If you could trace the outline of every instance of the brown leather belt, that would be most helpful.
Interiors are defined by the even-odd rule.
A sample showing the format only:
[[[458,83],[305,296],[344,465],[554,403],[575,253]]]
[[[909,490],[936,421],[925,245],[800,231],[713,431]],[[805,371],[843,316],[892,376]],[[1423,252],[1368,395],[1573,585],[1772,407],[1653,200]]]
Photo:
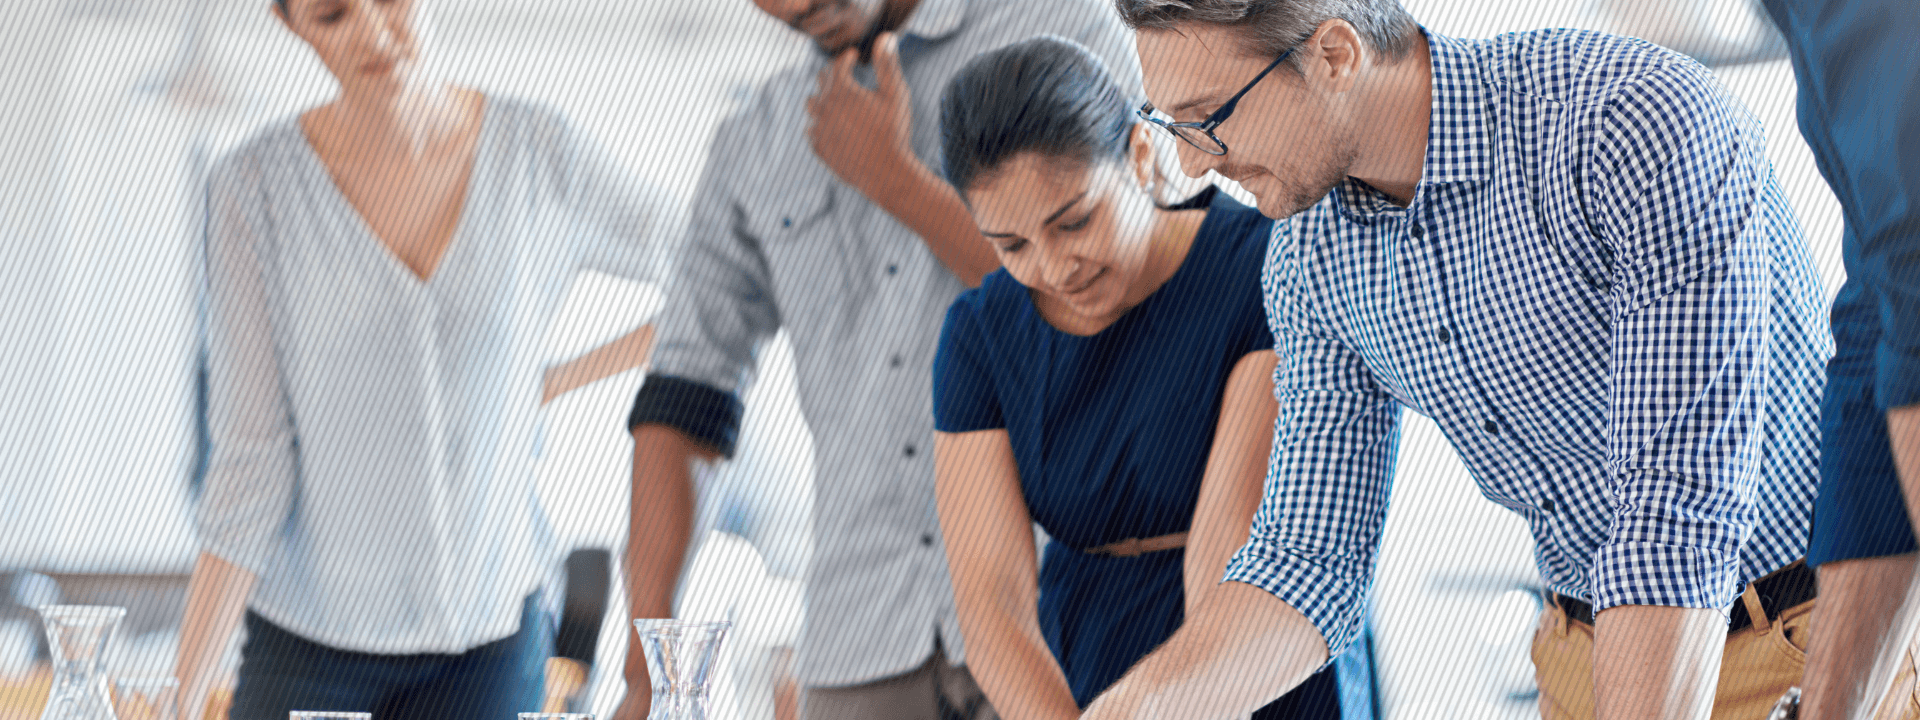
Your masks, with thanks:
[[[1815,572],[1801,561],[1796,561],[1791,565],[1753,582],[1752,587],[1759,597],[1762,609],[1769,618],[1777,618],[1785,611],[1815,598],[1816,594]],[[1592,625],[1594,620],[1591,604],[1552,592],[1553,601],[1563,610],[1570,620]],[[1729,635],[1741,631],[1753,624],[1745,602],[1737,600],[1730,611]]]
[[[1183,532],[1143,539],[1131,538],[1106,545],[1086,549],[1081,552],[1094,555],[1104,555],[1112,557],[1132,557],[1155,552],[1184,548],[1189,534]]]

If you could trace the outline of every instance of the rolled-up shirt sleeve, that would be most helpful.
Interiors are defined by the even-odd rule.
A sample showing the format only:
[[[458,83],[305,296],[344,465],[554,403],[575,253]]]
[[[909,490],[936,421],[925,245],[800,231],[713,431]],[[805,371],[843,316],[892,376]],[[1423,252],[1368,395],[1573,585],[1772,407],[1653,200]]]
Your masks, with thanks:
[[[1776,244],[1797,240],[1797,233],[1766,213],[1769,165],[1759,124],[1695,64],[1677,62],[1619,91],[1598,114],[1588,174],[1590,222],[1613,254],[1610,377],[1606,442],[1613,512],[1609,536],[1594,554],[1590,599],[1597,612],[1620,604],[1725,609],[1736,599],[1741,583],[1741,547],[1752,535],[1766,424],[1772,288],[1769,256]]]
[[[1304,297],[1290,290],[1311,279],[1293,255],[1296,246],[1282,222],[1269,249],[1265,292],[1278,361],[1274,376],[1278,412],[1266,486],[1246,544],[1231,560],[1223,579],[1258,586],[1302,613],[1323,634],[1331,658],[1340,656],[1359,636],[1365,625],[1365,603],[1372,580],[1387,507],[1398,440],[1400,405],[1379,386],[1359,356],[1315,318]]]
[[[737,173],[778,171],[752,167],[746,155],[751,153],[751,140],[763,114],[751,109],[722,123],[713,142],[708,161],[693,198],[684,236],[665,285],[666,304],[658,321],[652,372],[638,394],[627,424],[630,428],[649,423],[669,425],[731,457],[737,437],[743,407],[737,399],[755,371],[757,350],[778,331],[781,323],[767,259],[759,240],[748,232],[728,179]]]
[[[208,301],[207,306],[208,426],[212,449],[202,494],[195,514],[201,549],[259,576],[265,576],[290,511],[296,486],[295,434],[269,319],[269,294],[263,270],[262,246],[268,227],[259,173],[242,162],[231,161],[216,167],[208,183],[205,255]]]

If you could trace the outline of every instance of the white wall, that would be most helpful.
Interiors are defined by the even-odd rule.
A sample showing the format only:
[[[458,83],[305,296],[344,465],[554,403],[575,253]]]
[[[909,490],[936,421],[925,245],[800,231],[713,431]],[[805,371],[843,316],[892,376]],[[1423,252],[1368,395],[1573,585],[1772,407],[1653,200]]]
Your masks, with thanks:
[[[58,493],[52,477],[61,349],[61,272],[64,262],[61,168],[61,86],[67,37],[63,10],[54,3],[27,3],[9,10],[7,22],[0,23],[0,115],[0,339],[0,438],[0,527],[45,529],[30,523]],[[24,544],[41,541],[30,532],[0,531],[0,555],[13,554]]]

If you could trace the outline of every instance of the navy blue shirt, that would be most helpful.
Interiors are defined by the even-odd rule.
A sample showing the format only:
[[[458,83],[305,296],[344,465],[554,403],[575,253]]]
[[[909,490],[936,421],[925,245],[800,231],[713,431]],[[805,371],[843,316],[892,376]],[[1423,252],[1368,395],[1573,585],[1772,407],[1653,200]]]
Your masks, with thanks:
[[[1040,568],[1039,624],[1082,707],[1177,629],[1183,616],[1182,550],[1166,551],[1128,558],[1087,555],[1078,549],[1189,530],[1229,374],[1243,356],[1272,347],[1262,308],[1259,274],[1272,221],[1215,189],[1195,202],[1211,206],[1181,267],[1153,294],[1098,334],[1081,337],[1060,331],[1041,316],[1026,288],[1001,269],[950,306],[934,365],[935,428],[950,433],[1005,428],[1009,434],[1027,507],[1051,538]]]
[[[1919,547],[1908,517],[1888,439],[1884,410],[1920,403],[1920,40],[1920,6],[1908,0],[1765,0],[1766,7],[1788,41],[1799,88],[1799,125],[1822,173],[1842,206],[1845,223],[1843,250],[1847,280],[1833,303],[1830,320],[1836,349],[1829,363],[1821,414],[1821,487],[1815,507],[1808,556],[1809,564],[1910,553]]]

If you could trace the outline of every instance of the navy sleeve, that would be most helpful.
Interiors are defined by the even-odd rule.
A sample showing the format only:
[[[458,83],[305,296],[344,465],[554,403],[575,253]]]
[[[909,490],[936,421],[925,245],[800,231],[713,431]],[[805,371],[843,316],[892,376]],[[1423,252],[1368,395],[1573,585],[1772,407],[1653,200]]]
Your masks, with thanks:
[[[629,430],[644,424],[660,424],[672,427],[701,443],[715,449],[729,459],[733,458],[744,406],[734,395],[698,382],[671,376],[648,376],[637,396],[628,420]]]
[[[987,347],[976,316],[968,301],[971,292],[954,302],[947,314],[933,367],[933,403],[936,431],[957,433],[1006,427],[989,370]]]
[[[1264,220],[1254,224],[1246,239],[1243,251],[1238,254],[1232,274],[1236,281],[1244,279],[1244,284],[1235,289],[1237,314],[1232,336],[1236,363],[1240,357],[1261,349],[1274,349],[1275,341],[1267,316],[1260,276],[1268,243],[1273,231],[1274,221]]]

